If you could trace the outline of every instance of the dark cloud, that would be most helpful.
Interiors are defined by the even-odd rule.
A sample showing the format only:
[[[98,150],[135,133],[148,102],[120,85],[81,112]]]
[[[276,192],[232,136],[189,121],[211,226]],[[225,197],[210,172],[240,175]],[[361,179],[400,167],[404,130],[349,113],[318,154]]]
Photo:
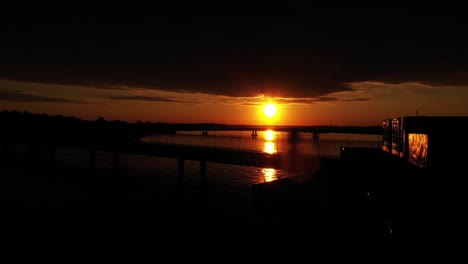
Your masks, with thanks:
[[[325,97],[321,97],[320,96],[319,101],[325,102],[329,102],[338,101],[338,99],[333,97],[327,97],[323,96]]]
[[[21,102],[36,102],[59,103],[69,103],[82,104],[86,104],[87,102],[83,100],[72,99],[62,98],[50,97],[44,96],[25,93],[20,91],[4,90],[0,90],[0,101]]]
[[[282,105],[295,104],[308,104],[306,105],[314,104],[322,102],[329,102],[350,101],[369,101],[373,98],[363,98],[343,99],[337,98],[335,97],[324,96],[320,97],[300,98],[275,98],[274,102]],[[251,100],[253,101],[248,101],[241,104],[243,105],[256,105],[263,104],[257,100]]]
[[[282,98],[274,100],[278,103],[283,104],[313,104],[321,102],[339,101],[339,99],[338,98],[328,97],[317,97],[315,98]]]
[[[164,97],[146,96],[115,96],[113,97],[109,97],[109,99],[116,100],[125,100],[144,101],[163,102],[169,102],[188,103],[192,103],[188,101],[176,100]]]
[[[370,98],[354,98],[352,99],[345,99],[344,101],[352,102],[359,101],[357,102],[369,101],[372,99]]]
[[[346,6],[338,5],[332,1],[310,4],[306,1],[290,1],[277,4],[270,2],[193,1],[178,2],[158,4],[157,8],[134,3],[106,5],[80,3],[66,4],[40,12],[32,8],[10,8],[0,28],[4,33],[0,47],[0,77],[50,83],[76,84],[100,87],[133,87],[237,96],[251,96],[263,93],[270,96],[299,98],[325,96],[334,92],[351,90],[347,83],[365,81],[399,83],[412,81],[433,85],[468,85],[468,39],[465,35],[467,20],[462,8],[445,2],[411,1],[396,1],[363,5],[353,3]],[[37,7],[44,10],[42,3]]]

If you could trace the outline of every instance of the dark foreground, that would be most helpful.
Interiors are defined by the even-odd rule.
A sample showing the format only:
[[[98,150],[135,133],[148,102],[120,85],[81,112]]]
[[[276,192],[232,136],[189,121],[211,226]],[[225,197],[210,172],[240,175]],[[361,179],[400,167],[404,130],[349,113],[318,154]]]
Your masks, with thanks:
[[[1,206],[3,222],[0,237],[2,254],[17,256],[49,256],[64,255],[78,259],[82,257],[98,255],[105,257],[134,256],[152,256],[161,261],[168,262],[204,259],[222,262],[229,260],[262,261],[288,258],[290,262],[314,259],[317,255],[381,255],[434,254],[457,253],[464,248],[464,220],[467,214],[460,210],[464,205],[454,205],[422,194],[421,190],[405,188],[384,192],[369,183],[369,176],[385,173],[371,163],[363,170],[340,161],[326,160],[311,165],[320,169],[315,173],[302,178],[286,179],[253,187],[254,199],[246,202],[234,193],[216,191],[208,187],[205,191],[188,191],[184,187],[160,191],[156,187],[157,181],[141,181],[123,173],[97,173],[85,168],[67,168],[41,160],[15,159],[11,158],[1,160],[0,179]]]

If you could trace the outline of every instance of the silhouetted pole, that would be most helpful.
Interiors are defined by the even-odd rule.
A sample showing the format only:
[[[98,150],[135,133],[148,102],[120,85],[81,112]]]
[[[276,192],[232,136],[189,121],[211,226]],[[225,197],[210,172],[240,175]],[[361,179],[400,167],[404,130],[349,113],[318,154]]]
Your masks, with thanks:
[[[200,168],[201,184],[201,188],[203,192],[204,190],[205,192],[207,183],[206,170],[206,160],[201,160],[200,163]]]

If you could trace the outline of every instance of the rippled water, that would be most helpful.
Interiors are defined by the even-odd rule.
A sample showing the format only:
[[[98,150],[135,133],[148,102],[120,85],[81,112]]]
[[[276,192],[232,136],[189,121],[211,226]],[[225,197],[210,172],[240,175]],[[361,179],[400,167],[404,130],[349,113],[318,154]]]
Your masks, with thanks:
[[[256,139],[251,138],[251,132],[219,131],[210,131],[210,135],[202,136],[200,131],[193,132],[183,132],[173,135],[152,135],[141,138],[142,142],[153,142],[203,146],[275,153],[285,155],[292,146],[288,142],[288,134],[284,132],[274,132],[273,137],[265,131],[259,131]],[[284,170],[212,163],[207,163],[207,172],[208,188],[235,193],[245,197],[250,197],[251,187],[255,184],[291,176],[291,172]],[[319,139],[314,141],[311,133],[299,133],[300,140],[295,146],[298,152],[304,155],[309,155],[339,159],[341,146],[370,147],[380,147],[381,141],[381,135],[339,134],[321,134]],[[177,173],[177,160],[173,159],[129,154],[120,154],[120,169],[140,180],[158,180],[160,191],[176,185]],[[89,151],[85,149],[77,149],[61,147],[57,149],[57,158],[59,162],[71,167],[89,167]],[[200,188],[200,166],[198,161],[185,161],[185,183],[190,188]],[[112,152],[96,151],[97,170],[112,170]],[[27,149],[25,145],[16,145],[10,150],[17,155],[27,155]],[[47,150],[35,150],[34,155],[44,156],[48,155]]]

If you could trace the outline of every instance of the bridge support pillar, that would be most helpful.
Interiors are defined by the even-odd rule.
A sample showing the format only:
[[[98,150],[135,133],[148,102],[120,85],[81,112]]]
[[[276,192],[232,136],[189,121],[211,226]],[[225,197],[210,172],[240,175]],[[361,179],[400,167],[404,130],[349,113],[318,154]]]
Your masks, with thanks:
[[[178,184],[181,185],[183,184],[184,180],[184,164],[185,160],[183,159],[179,159],[178,162]]]
[[[257,132],[257,130],[253,130],[251,134],[252,139],[256,139],[258,135]]]
[[[316,131],[314,131],[313,134],[313,140],[317,140],[319,137],[319,133]]]
[[[291,144],[295,144],[299,142],[300,140],[300,136],[297,131],[293,130],[288,133],[288,142]]]
[[[201,160],[200,163],[200,173],[201,187],[202,191],[205,191],[206,189],[207,181],[207,177],[206,162],[205,160]]]

